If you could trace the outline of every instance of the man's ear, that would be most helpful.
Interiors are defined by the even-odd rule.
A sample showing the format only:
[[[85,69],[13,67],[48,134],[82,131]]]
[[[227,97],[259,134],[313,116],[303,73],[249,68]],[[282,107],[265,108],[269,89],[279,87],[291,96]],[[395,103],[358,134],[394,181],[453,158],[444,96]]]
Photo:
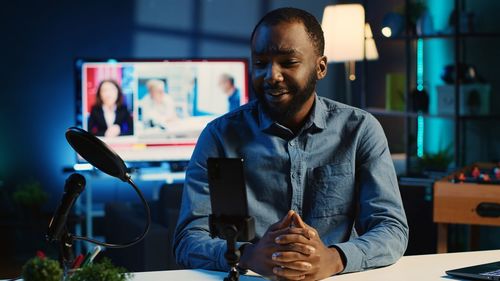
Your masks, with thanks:
[[[327,72],[327,60],[326,56],[323,56],[319,57],[316,64],[317,80],[321,80],[322,79],[326,76]]]

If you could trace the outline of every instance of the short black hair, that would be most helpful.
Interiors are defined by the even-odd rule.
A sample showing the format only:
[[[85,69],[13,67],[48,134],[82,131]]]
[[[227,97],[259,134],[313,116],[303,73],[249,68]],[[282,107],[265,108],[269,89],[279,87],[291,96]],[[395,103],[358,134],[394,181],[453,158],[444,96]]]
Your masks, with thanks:
[[[280,23],[287,22],[285,23],[299,22],[303,24],[307,33],[313,44],[316,50],[317,54],[322,56],[324,53],[324,46],[325,44],[323,31],[321,25],[313,15],[306,11],[301,9],[289,7],[284,7],[273,10],[264,15],[260,21],[255,26],[250,39],[252,41],[254,37],[255,33],[259,26],[264,25],[270,26],[274,26]]]

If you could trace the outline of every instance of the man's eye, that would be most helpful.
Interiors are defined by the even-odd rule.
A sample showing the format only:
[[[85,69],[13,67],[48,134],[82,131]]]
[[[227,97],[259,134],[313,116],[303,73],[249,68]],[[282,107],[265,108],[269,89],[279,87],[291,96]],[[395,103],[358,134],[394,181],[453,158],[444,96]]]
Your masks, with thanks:
[[[286,61],[282,62],[282,65],[288,67],[290,67],[298,64],[299,62],[295,60],[288,60],[290,61]]]
[[[264,67],[266,63],[264,61],[258,60],[254,60],[253,65],[256,67]]]

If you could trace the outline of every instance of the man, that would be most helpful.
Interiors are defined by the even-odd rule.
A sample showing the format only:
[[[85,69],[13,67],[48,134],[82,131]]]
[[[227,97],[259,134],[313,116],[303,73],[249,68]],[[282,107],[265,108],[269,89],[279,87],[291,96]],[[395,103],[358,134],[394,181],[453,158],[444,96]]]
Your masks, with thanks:
[[[165,82],[158,79],[151,79],[147,81],[146,86],[149,93],[140,100],[140,105],[142,113],[142,121],[144,124],[145,128],[154,127],[165,129],[169,126],[169,122],[176,121],[178,117],[176,112],[175,103],[172,97],[165,92]]]
[[[201,135],[187,171],[181,211],[175,237],[175,250],[178,263],[191,268],[228,269],[224,259],[225,241],[209,238],[208,219],[210,208],[206,163],[207,157],[244,157],[249,214],[255,218],[257,239],[252,244],[239,244],[242,254],[239,266],[272,278],[291,280],[318,280],[342,272],[352,272],[394,263],[406,250],[408,229],[393,165],[382,128],[372,116],[361,110],[318,96],[315,91],[316,82],[326,76],[327,60],[323,54],[324,44],[323,33],[317,20],[307,12],[292,8],[282,8],[269,12],[255,27],[251,39],[252,61],[252,81],[257,99],[210,123]]]
[[[240,106],[240,96],[239,91],[236,87],[234,83],[234,78],[231,76],[227,74],[223,74],[220,78],[219,83],[220,86],[225,95],[227,95],[228,99],[228,103],[229,105],[228,107],[229,111],[232,111]]]

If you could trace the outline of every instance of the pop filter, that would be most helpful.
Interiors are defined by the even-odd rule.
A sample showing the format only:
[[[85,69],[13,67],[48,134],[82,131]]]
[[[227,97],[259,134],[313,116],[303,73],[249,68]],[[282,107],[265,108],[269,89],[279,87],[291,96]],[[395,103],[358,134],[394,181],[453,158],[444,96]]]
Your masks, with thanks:
[[[80,128],[76,127],[71,127],[66,131],[65,135],[68,142],[77,153],[92,165],[108,175],[118,178],[125,182],[127,181],[129,177],[126,170],[126,165],[119,155],[117,154],[102,141],[95,136]]]
[[[71,127],[66,131],[65,135],[68,142],[75,151],[92,165],[108,175],[118,178],[125,182],[128,182],[134,189],[139,196],[142,203],[145,209],[146,215],[146,224],[143,233],[130,242],[122,244],[114,244],[102,242],[86,237],[71,235],[70,240],[75,239],[89,242],[109,248],[125,248],[136,244],[142,240],[146,235],[149,229],[151,222],[150,208],[147,202],[139,188],[135,184],[130,176],[127,172],[127,168],[124,162],[119,155],[114,152],[113,150],[97,137],[82,129],[77,127]]]

